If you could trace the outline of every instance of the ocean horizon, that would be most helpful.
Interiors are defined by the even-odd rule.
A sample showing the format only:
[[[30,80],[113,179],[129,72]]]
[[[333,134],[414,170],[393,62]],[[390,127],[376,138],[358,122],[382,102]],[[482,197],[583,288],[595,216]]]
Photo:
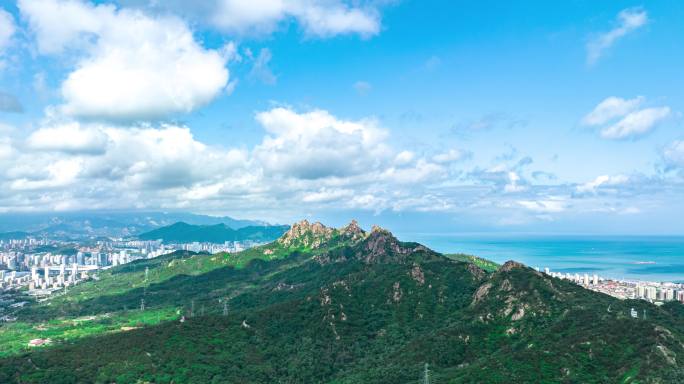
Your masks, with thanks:
[[[637,236],[595,235],[546,235],[449,233],[445,234],[427,233],[404,233],[399,236],[402,240],[419,242],[437,251],[444,253],[461,253],[470,254],[501,263],[511,260],[521,262],[531,267],[549,268],[553,271],[567,273],[588,273],[614,279],[626,279],[654,281],[684,282],[684,236],[655,236],[641,235]]]

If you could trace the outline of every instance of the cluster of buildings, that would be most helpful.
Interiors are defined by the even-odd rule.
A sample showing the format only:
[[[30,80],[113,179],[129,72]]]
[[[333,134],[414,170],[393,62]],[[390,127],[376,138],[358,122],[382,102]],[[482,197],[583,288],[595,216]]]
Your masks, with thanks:
[[[197,242],[178,244],[173,244],[179,249],[195,252],[206,252],[211,254],[222,253],[233,253],[242,251],[249,248],[264,244],[249,240],[245,240],[243,241],[227,241],[221,244],[211,243]]]
[[[575,274],[556,272],[552,271],[548,268],[544,268],[544,273],[552,277],[568,280],[592,290],[603,293],[622,299],[642,299],[657,304],[675,300],[684,303],[684,284],[679,284],[668,282],[659,282],[616,280],[602,277],[596,274]]]
[[[0,242],[0,291],[27,288],[30,295],[39,296],[48,295],[57,290],[64,289],[91,278],[96,278],[95,273],[99,270],[129,263],[136,260],[154,258],[179,250],[214,253],[227,252],[237,252],[261,244],[251,241],[237,242],[226,242],[222,244],[191,242],[179,244],[165,244],[160,240],[108,240],[77,242],[70,242],[48,239],[25,238]]]

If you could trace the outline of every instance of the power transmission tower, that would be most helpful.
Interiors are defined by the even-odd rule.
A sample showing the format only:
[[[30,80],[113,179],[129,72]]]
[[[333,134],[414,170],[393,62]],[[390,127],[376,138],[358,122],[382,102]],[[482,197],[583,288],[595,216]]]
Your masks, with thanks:
[[[191,301],[191,306],[190,317],[194,317],[194,300]]]
[[[429,375],[430,375],[428,363],[425,363],[424,368],[424,370],[422,384],[430,384],[430,379]]]
[[[145,309],[145,302],[143,298],[141,298],[141,302],[140,307],[141,311],[144,311]]]
[[[149,280],[148,279],[149,271],[149,267],[146,267],[145,270],[145,281]]]
[[[223,316],[227,316],[228,314],[228,309],[227,300],[224,300],[223,303]]]

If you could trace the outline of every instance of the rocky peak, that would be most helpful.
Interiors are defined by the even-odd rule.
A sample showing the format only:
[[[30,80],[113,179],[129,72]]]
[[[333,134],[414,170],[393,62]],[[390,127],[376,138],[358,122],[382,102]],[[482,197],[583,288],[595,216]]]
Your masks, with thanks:
[[[408,262],[411,254],[422,253],[434,256],[438,255],[426,247],[416,243],[407,243],[401,242],[389,231],[378,226],[373,226],[371,232],[365,240],[359,244],[356,250],[356,258],[368,263],[387,262],[397,262],[401,263]]]
[[[294,246],[299,246],[316,248],[331,237],[335,229],[327,227],[319,222],[311,223],[305,219],[293,224],[285,234],[278,239],[278,243],[279,243],[287,247]]]
[[[354,241],[360,240],[366,236],[366,232],[362,229],[361,229],[356,220],[352,220],[348,225],[340,229],[340,234]]]
[[[512,260],[508,260],[510,261],[505,262],[501,268],[498,270],[501,272],[508,272],[514,269],[523,269],[527,268],[524,264]]]

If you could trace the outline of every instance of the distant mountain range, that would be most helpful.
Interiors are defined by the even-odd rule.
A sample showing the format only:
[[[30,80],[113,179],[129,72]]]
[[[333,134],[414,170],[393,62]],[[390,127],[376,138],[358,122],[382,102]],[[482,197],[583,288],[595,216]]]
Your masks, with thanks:
[[[183,222],[194,225],[211,225],[224,224],[230,228],[237,229],[249,226],[264,226],[269,224],[262,221],[244,220],[235,219],[227,216],[218,217],[179,212],[141,212],[119,211],[106,212],[102,211],[92,211],[88,212],[38,213],[22,213],[0,214],[0,233],[7,232],[26,232],[34,235],[64,238],[102,237],[127,237],[150,231],[157,228],[170,225],[179,222]]]
[[[222,243],[226,241],[238,241],[251,240],[261,242],[269,242],[278,238],[288,230],[289,226],[277,225],[279,226],[250,226],[234,229],[225,224],[205,225],[194,225],[183,222],[180,222],[167,226],[159,228],[141,234],[137,237],[142,240],[154,240],[161,239],[165,242],[185,243],[194,242]]]

